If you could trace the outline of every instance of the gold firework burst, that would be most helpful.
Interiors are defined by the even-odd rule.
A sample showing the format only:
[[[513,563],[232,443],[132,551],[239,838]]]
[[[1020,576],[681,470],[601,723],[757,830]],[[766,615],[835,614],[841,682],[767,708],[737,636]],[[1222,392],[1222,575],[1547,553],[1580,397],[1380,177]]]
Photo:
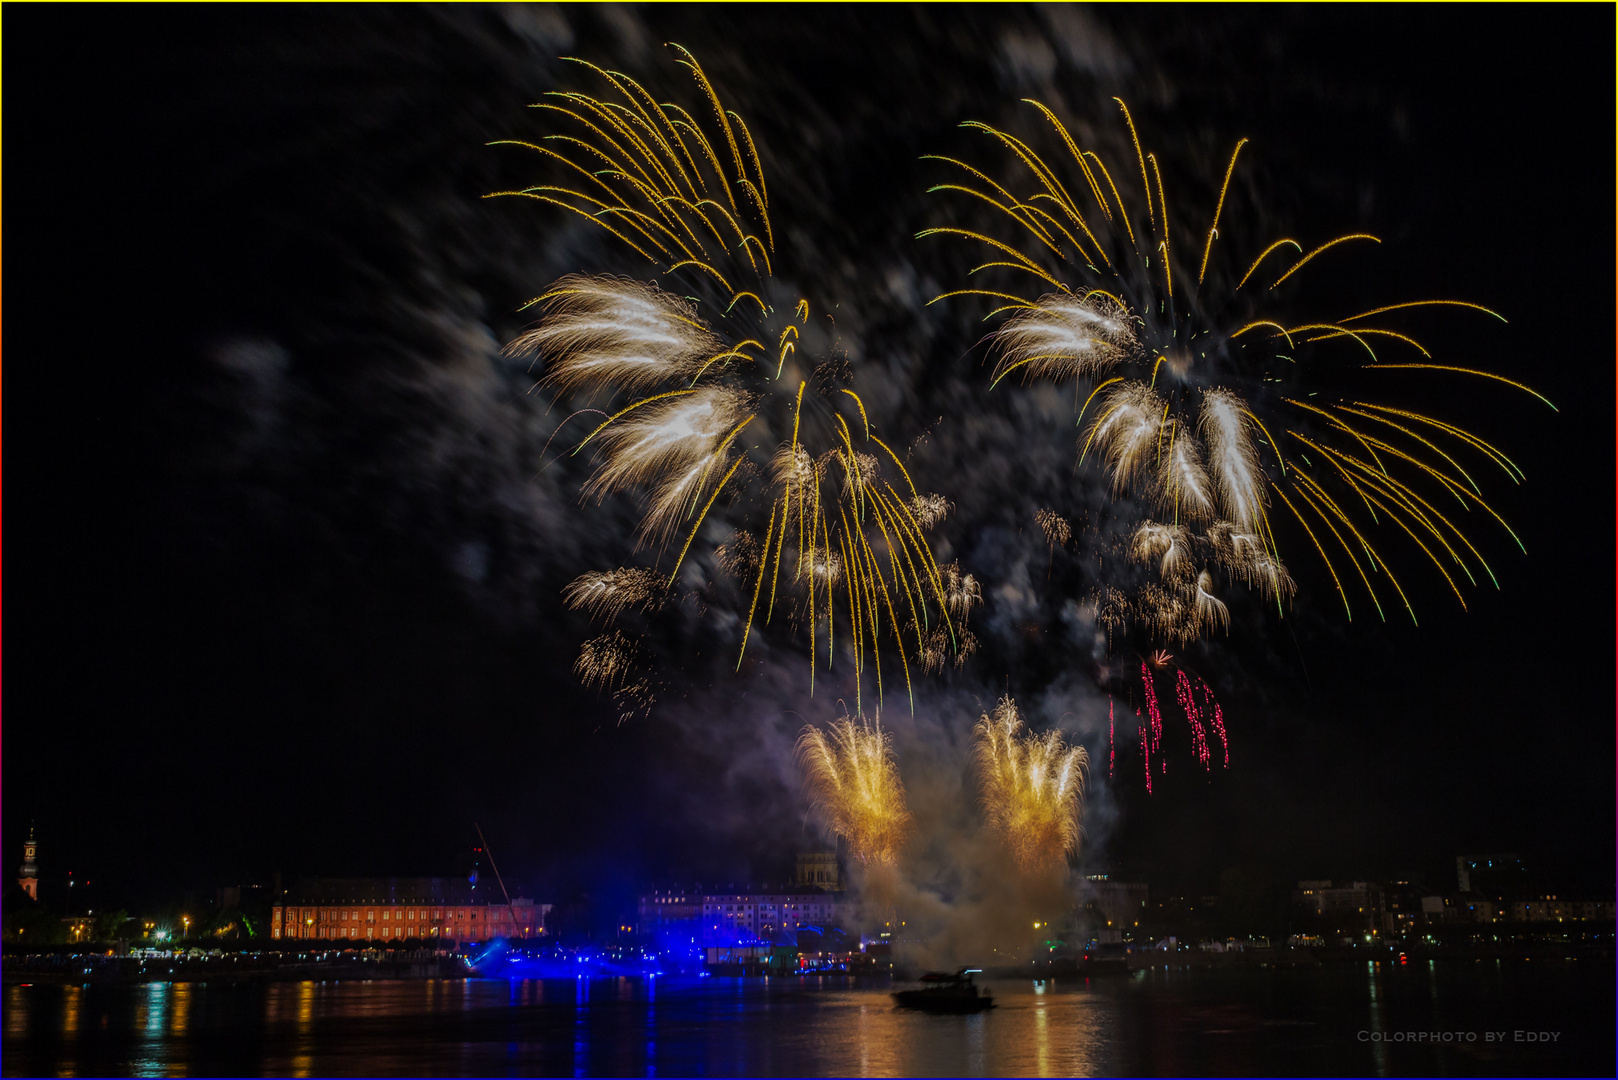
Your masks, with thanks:
[[[980,796],[991,827],[997,832],[1020,867],[1032,869],[1054,865],[1078,848],[1084,776],[1089,759],[1083,747],[1069,747],[1058,730],[1039,736],[1025,732],[1014,701],[1005,696],[991,714],[983,714],[974,730],[974,754],[979,774]]]
[[[1271,520],[1274,498],[1284,507],[1325,565],[1351,619],[1347,576],[1358,578],[1379,614],[1390,587],[1414,620],[1414,608],[1372,537],[1377,528],[1412,542],[1465,605],[1458,578],[1495,577],[1459,523],[1461,513],[1477,512],[1510,531],[1458,458],[1471,453],[1519,483],[1522,471],[1493,445],[1449,421],[1378,399],[1385,389],[1359,389],[1421,371],[1489,380],[1540,396],[1526,386],[1490,372],[1437,362],[1425,346],[1393,320],[1422,308],[1451,307],[1498,315],[1470,301],[1426,300],[1390,304],[1330,319],[1291,319],[1282,311],[1299,272],[1321,255],[1378,240],[1356,232],[1307,248],[1292,239],[1277,240],[1230,262],[1219,226],[1244,139],[1234,149],[1205,230],[1187,236],[1170,210],[1158,157],[1143,150],[1127,106],[1119,101],[1135,159],[1120,173],[1079,142],[1051,108],[1031,101],[1065,154],[1050,163],[1026,140],[979,122],[962,125],[989,136],[1017,162],[1004,182],[961,160],[937,157],[966,177],[932,189],[972,197],[1014,228],[1015,241],[956,226],[927,229],[920,236],[955,236],[988,248],[989,260],[971,271],[997,273],[1012,284],[965,288],[939,296],[987,296],[1007,318],[993,334],[994,383],[1008,377],[1088,380],[1092,387],[1080,410],[1081,460],[1096,454],[1116,491],[1141,498],[1159,520],[1142,521],[1130,548],[1136,560],[1160,566],[1162,578],[1125,605],[1127,617],[1167,639],[1187,641],[1227,623],[1225,605],[1213,595],[1217,577],[1244,582],[1278,604],[1294,591]],[[1109,631],[1119,622],[1119,595],[1108,595]]]
[[[808,726],[798,740],[798,752],[810,790],[812,805],[824,818],[829,829],[846,840],[853,855],[868,865],[895,865],[913,824],[895,762],[890,736],[877,724],[845,717],[832,723],[826,733]]]
[[[782,608],[790,625],[808,630],[810,674],[831,667],[840,637],[856,674],[856,702],[869,673],[881,700],[884,641],[910,689],[910,663],[925,661],[933,633],[941,628],[955,650],[964,631],[925,535],[949,510],[942,497],[918,491],[899,455],[885,441],[835,358],[809,356],[825,329],[811,320],[810,300],[786,293],[773,272],[778,252],[768,188],[757,146],[743,117],[728,109],[694,56],[672,45],[699,90],[695,108],[659,100],[633,78],[579,61],[607,89],[603,95],[558,91],[538,105],[559,127],[536,142],[503,140],[539,154],[558,180],[495,194],[538,200],[602,229],[651,263],[651,273],[680,282],[678,294],[653,282],[600,275],[565,275],[531,303],[542,318],[508,347],[514,353],[537,354],[552,392],[591,396],[612,409],[572,452],[595,451],[596,466],[584,492],[601,499],[631,489],[645,499],[637,541],[671,557],[663,581],[673,589],[710,516],[733,518],[738,529],[719,560],[722,568],[741,573],[746,605],[736,663],[740,668],[755,622],[768,625]],[[633,601],[608,600],[592,581],[570,587],[569,602],[611,618]]]

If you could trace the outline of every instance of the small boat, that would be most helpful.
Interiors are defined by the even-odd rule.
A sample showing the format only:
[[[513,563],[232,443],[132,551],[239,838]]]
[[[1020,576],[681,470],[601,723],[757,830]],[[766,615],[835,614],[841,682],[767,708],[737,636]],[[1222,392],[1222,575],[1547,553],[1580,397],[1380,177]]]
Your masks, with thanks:
[[[981,969],[960,968],[956,973],[934,972],[923,974],[920,988],[895,992],[891,995],[898,1007],[916,1009],[928,1012],[958,1014],[979,1012],[996,1006],[991,995],[975,986],[972,976]]]

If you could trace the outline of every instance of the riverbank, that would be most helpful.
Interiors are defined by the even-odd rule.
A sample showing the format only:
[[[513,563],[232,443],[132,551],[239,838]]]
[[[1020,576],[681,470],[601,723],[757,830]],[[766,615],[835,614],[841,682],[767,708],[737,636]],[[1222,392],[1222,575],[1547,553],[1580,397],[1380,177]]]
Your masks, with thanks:
[[[1147,970],[1197,970],[1256,968],[1294,969],[1372,963],[1403,967],[1437,961],[1449,962],[1490,961],[1557,962],[1574,960],[1612,963],[1615,955],[1612,944],[1515,941],[1465,946],[1420,944],[1341,946],[1298,946],[1210,949],[1187,945],[1172,947],[1117,947],[1105,953],[1055,957],[1014,966],[987,966],[986,972],[996,978],[1043,978],[1124,975]]]
[[[400,980],[465,977],[469,970],[463,957],[426,951],[419,953],[358,953],[319,955],[288,955],[277,953],[209,953],[162,956],[110,956],[103,954],[39,954],[6,956],[0,964],[0,977],[5,985],[38,984],[74,985],[161,982],[210,982],[335,980]]]
[[[469,977],[472,973],[467,956],[427,950],[357,950],[325,953],[249,952],[188,950],[160,953],[154,950],[142,955],[118,956],[101,953],[7,954],[0,963],[4,984],[78,985],[165,982],[214,982],[399,981]],[[1558,962],[1572,960],[1613,963],[1615,950],[1609,945],[1515,941],[1483,946],[1420,945],[1256,948],[1213,950],[1183,944],[1174,948],[1116,947],[1105,952],[1053,957],[1019,965],[984,965],[989,977],[1018,979],[1103,978],[1153,970],[1299,969],[1372,963],[1396,969],[1436,961]],[[900,979],[921,973],[901,965],[894,975]],[[754,974],[750,972],[715,970],[715,976]],[[803,978],[819,977],[827,972],[799,972]],[[880,974],[874,971],[841,974]]]

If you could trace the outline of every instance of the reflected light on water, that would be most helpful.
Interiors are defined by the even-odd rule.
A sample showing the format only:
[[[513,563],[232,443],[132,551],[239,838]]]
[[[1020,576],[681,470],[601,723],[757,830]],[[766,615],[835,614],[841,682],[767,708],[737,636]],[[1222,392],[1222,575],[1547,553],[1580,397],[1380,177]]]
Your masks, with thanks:
[[[6,993],[5,1016],[5,1030],[7,1037],[21,1037],[27,1034],[29,1018],[29,999],[22,986],[9,987]]]
[[[67,986],[65,990],[64,1012],[62,1030],[64,1038],[70,1040],[76,1036],[79,1028],[83,991],[82,986]]]
[[[316,984],[311,981],[304,981],[298,985],[297,1010],[296,1009],[297,1027],[300,1034],[307,1034],[313,1021]]]
[[[575,994],[573,1058],[573,1076],[580,1077],[588,1075],[589,1025],[588,1020],[589,980],[581,978],[575,981]]]
[[[296,1041],[289,1074],[293,1077],[302,1078],[310,1076],[313,1070],[312,1039],[316,992],[317,988],[313,981],[305,981],[298,984],[296,1007]]]
[[[1037,1055],[1037,1072],[1040,1077],[1049,1077],[1053,1075],[1050,1069],[1050,1039],[1048,1013],[1044,1000],[1045,988],[1044,981],[1036,981],[1034,989],[1037,1001],[1035,1007],[1035,1039]]]
[[[1378,996],[1378,980],[1380,965],[1374,961],[1367,964],[1368,978],[1370,1031],[1378,1038],[1372,1043],[1372,1052],[1377,1077],[1388,1075],[1387,1044],[1381,1041],[1380,1036],[1383,1031],[1382,1005]]]
[[[145,989],[144,998],[137,1013],[137,1029],[141,1031],[148,1040],[160,1040],[166,1024],[170,983],[150,983]]]
[[[1492,968],[1402,969],[1360,964],[1278,971],[1153,972],[1143,977],[1111,979],[1053,978],[988,983],[999,1007],[977,1015],[936,1015],[894,1008],[887,985],[840,978],[758,979],[337,981],[276,984],[168,984],[7,987],[4,1075],[497,1075],[586,1076],[921,1075],[1070,1076],[1344,1072],[1362,1075],[1455,1072],[1442,1052],[1335,1038],[1338,1029],[1385,1032],[1482,1023],[1485,1010],[1509,999],[1529,1023],[1611,1024],[1610,964],[1518,964]],[[1523,1059],[1524,1073],[1592,1075],[1587,1054],[1577,1060]],[[1566,1041],[1540,1053],[1569,1055]],[[1430,1005],[1435,984],[1444,1007]]]
[[[183,983],[171,986],[173,1006],[170,1033],[177,1036],[184,1035],[188,1027],[192,998],[192,985]]]

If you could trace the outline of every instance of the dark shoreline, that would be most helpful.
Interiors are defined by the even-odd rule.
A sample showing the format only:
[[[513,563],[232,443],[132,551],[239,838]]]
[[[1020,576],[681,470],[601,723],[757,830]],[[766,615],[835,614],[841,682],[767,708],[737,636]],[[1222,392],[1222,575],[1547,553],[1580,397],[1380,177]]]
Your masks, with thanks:
[[[359,954],[320,958],[274,954],[222,953],[186,958],[142,958],[76,954],[8,955],[0,965],[0,981],[5,985],[68,985],[213,982],[398,981],[477,978],[462,956],[441,954],[395,956]],[[1551,943],[1514,943],[1491,947],[1448,947],[1272,948],[1215,953],[1193,948],[1174,951],[1143,949],[1103,960],[1066,957],[1011,967],[986,967],[984,976],[993,979],[1030,979],[1125,976],[1148,969],[1213,970],[1265,968],[1279,970],[1372,963],[1408,966],[1431,961],[1455,962],[1514,961],[1532,962],[1589,961],[1614,962],[1613,947]],[[815,972],[812,977],[866,978],[871,974]],[[900,968],[892,976],[896,982],[917,974]]]
[[[462,957],[439,955],[374,958],[361,955],[319,959],[285,957],[274,954],[243,955],[227,953],[213,956],[147,959],[98,955],[37,954],[29,957],[7,956],[0,964],[0,985],[133,984],[159,982],[219,982],[332,980],[413,980],[465,977],[470,973]]]

